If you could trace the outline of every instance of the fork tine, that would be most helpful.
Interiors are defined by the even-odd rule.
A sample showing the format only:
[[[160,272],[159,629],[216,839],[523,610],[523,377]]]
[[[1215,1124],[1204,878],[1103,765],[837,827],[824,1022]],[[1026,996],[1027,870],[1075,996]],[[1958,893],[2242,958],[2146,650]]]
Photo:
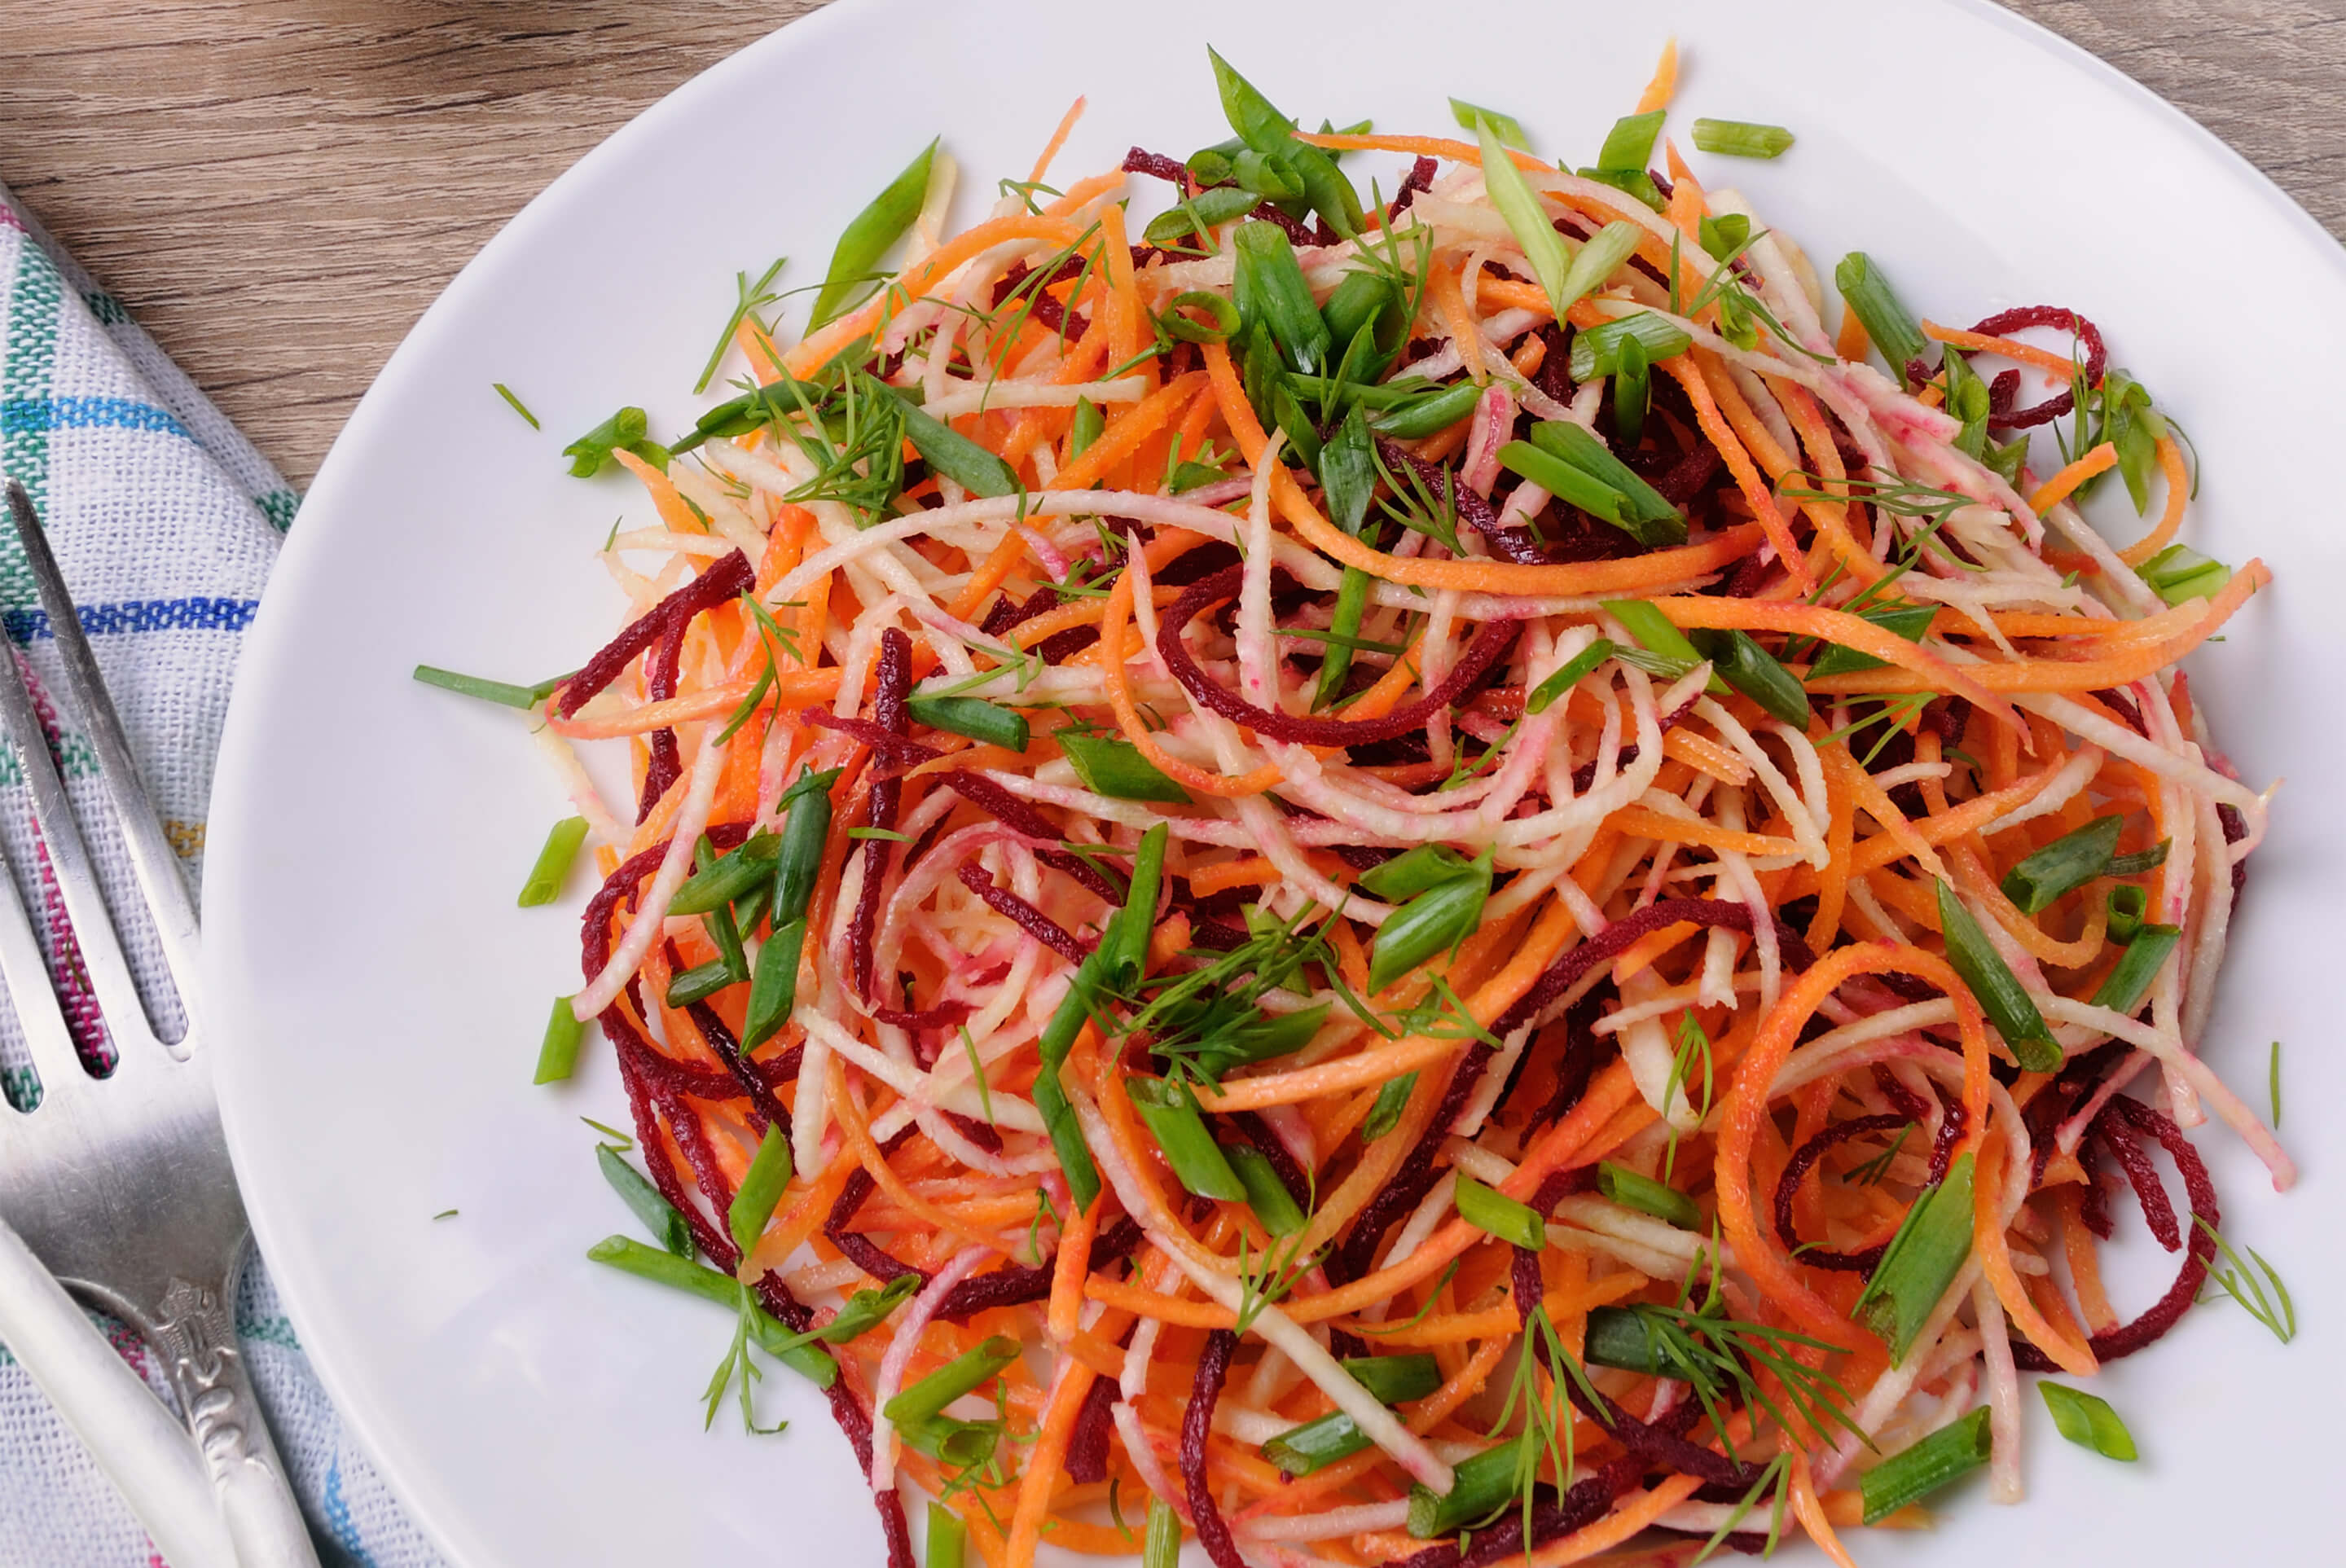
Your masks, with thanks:
[[[5,985],[41,1081],[43,1100],[61,1101],[77,1082],[88,1076],[53,988],[43,956],[17,889],[0,868],[0,985]],[[11,675],[0,682],[0,717],[13,738],[18,730],[14,708],[29,707],[11,658]],[[46,767],[49,759],[35,726],[39,765]],[[34,769],[28,762],[28,780]]]
[[[166,961],[191,1022],[198,1009],[193,994],[198,972],[199,926],[197,912],[176,855],[164,834],[160,818],[151,803],[89,643],[32,502],[20,483],[8,482],[9,509],[62,657],[66,681],[95,751],[135,874],[153,916]]]
[[[124,959],[97,885],[94,869],[33,705],[23,667],[11,649],[0,646],[0,728],[16,753],[32,803],[34,820],[71,925],[75,942],[109,1032],[121,1045],[156,1038]],[[25,985],[13,973],[7,977],[21,1013],[29,1010]],[[27,883],[40,885],[35,866],[26,865]]]

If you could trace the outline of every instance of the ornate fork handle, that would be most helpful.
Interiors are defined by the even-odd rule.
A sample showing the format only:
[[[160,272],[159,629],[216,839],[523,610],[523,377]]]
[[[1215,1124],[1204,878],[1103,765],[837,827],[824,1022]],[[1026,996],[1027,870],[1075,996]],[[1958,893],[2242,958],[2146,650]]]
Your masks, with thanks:
[[[219,1495],[221,1513],[242,1568],[317,1568],[318,1559],[257,1403],[224,1291],[176,1278],[168,1286],[146,1338],[161,1356]]]

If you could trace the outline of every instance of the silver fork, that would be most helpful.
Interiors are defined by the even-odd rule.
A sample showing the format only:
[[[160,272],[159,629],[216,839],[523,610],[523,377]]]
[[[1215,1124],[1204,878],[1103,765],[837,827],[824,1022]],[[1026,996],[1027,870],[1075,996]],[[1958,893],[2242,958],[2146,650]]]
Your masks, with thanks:
[[[162,1360],[216,1493],[219,1515],[241,1568],[316,1568],[318,1559],[261,1417],[235,1334],[232,1311],[249,1234],[217,1112],[196,984],[199,925],[191,901],[29,497],[11,480],[8,505],[63,659],[66,687],[85,724],[110,805],[189,1024],[176,1052],[151,1029],[17,662],[0,647],[0,724],[24,770],[37,830],[118,1064],[103,1080],[85,1071],[25,911],[13,888],[0,888],[0,974],[40,1075],[42,1100],[28,1115],[0,1106],[0,1215],[61,1284],[133,1326]]]

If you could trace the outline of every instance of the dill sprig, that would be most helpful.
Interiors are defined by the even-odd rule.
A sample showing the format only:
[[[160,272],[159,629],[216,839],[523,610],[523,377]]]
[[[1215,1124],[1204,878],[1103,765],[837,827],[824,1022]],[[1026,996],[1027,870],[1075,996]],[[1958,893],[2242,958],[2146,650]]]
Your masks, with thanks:
[[[1800,1360],[1798,1351],[1831,1349],[1824,1342],[1800,1334],[1722,1316],[1715,1295],[1695,1308],[1648,1302],[1596,1310],[1591,1320],[1592,1346],[1598,1338],[1616,1347],[1635,1346],[1630,1354],[1607,1354],[1606,1361],[1636,1362],[1632,1369],[1687,1383],[1715,1431],[1726,1432],[1729,1407],[1739,1404],[1763,1410],[1778,1428],[1791,1434],[1797,1422],[1822,1440],[1835,1437],[1832,1428],[1864,1436],[1845,1412],[1851,1397],[1837,1379]],[[1781,1401],[1767,1389],[1770,1380],[1781,1389]]]
[[[1306,968],[1317,965],[1345,1006],[1382,1034],[1392,1032],[1345,983],[1328,937],[1329,920],[1310,924],[1323,910],[1308,904],[1285,921],[1249,905],[1249,939],[1229,952],[1193,950],[1209,960],[1196,970],[1148,982],[1148,997],[1114,1033],[1144,1033],[1152,1036],[1150,1050],[1181,1074],[1210,1084],[1233,1066],[1293,1052],[1308,1043],[1331,1011],[1326,1002],[1280,1015],[1267,1013],[1261,1003],[1273,993],[1309,994]]]
[[[1240,1297],[1234,1321],[1235,1331],[1243,1337],[1269,1307],[1284,1298],[1304,1274],[1319,1264],[1327,1247],[1304,1254],[1302,1247],[1304,1233],[1298,1231],[1285,1246],[1272,1240],[1260,1255],[1252,1253],[1246,1231],[1239,1232],[1238,1270]]]
[[[2282,1343],[2290,1343],[2298,1329],[2297,1317],[2290,1292],[2274,1268],[2251,1247],[2244,1262],[2227,1239],[2195,1214],[2193,1223],[2215,1244],[2229,1269],[2208,1268],[2208,1278]]]
[[[1683,1013],[1676,1028],[1675,1049],[1670,1071],[1663,1090],[1662,1102],[1667,1108],[1674,1095],[1683,1093],[1698,1116],[1707,1117],[1713,1105],[1715,1094],[1715,1068],[1712,1043],[1692,1007]],[[1679,1130],[1674,1120],[1669,1121],[1662,1177],[1667,1182],[1672,1178]],[[1697,1105],[1690,1093],[1686,1093],[1698,1064],[1701,1079],[1701,1099]]]

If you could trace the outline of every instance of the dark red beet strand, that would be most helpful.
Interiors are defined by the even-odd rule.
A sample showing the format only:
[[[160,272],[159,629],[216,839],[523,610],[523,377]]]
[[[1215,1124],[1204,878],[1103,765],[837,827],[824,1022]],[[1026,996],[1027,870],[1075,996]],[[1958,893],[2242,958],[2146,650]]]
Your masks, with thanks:
[[[1341,1285],[1364,1276],[1385,1231],[1420,1204],[1437,1180],[1436,1157],[1452,1126],[1495,1052],[1479,1040],[1470,1044],[1462,1056],[1425,1132],[1385,1183],[1362,1207],[1343,1241],[1329,1257],[1324,1269],[1331,1283]]]
[[[1778,1239],[1801,1264],[1834,1271],[1870,1273],[1879,1266],[1887,1244],[1851,1253],[1802,1246],[1794,1226],[1793,1207],[1801,1181],[1826,1152],[1841,1143],[1873,1133],[1892,1131],[1908,1124],[1909,1118],[1896,1113],[1857,1117],[1825,1127],[1800,1146],[1788,1161],[1774,1194],[1773,1217]]]
[[[736,550],[718,561],[699,576],[676,590],[591,657],[563,687],[555,711],[562,717],[572,717],[584,703],[606,688],[672,625],[682,625],[699,614],[747,592],[754,585],[755,573],[746,555]]]
[[[1537,564],[1546,559],[1537,542],[1527,528],[1500,526],[1497,513],[1487,498],[1459,482],[1454,469],[1422,459],[1388,439],[1379,438],[1379,450],[1389,466],[1409,468],[1432,494],[1445,495],[1463,520],[1491,541],[1493,547],[1504,558],[1519,564]]]
[[[1388,207],[1388,218],[1395,217],[1409,209],[1416,194],[1430,189],[1438,168],[1437,161],[1430,157],[1419,157]]]
[[[1125,172],[1147,174],[1172,183],[1186,194],[1192,178],[1187,164],[1169,157],[1150,152],[1137,146],[1129,149],[1121,167]]]
[[[1033,840],[1054,844],[1061,836],[1035,808],[989,778],[958,768],[937,775],[938,780],[1015,830]],[[1059,849],[1037,849],[1035,853],[1040,861],[1067,875],[1113,905],[1122,903],[1124,893],[1096,867],[1082,857]]]
[[[1529,1021],[1594,968],[1621,952],[1642,935],[1683,921],[1749,932],[1752,918],[1749,907],[1741,903],[1701,899],[1661,900],[1615,922],[1564,955],[1492,1027],[1503,1038]],[[1779,945],[1786,966],[1799,972],[1813,962],[1805,942],[1779,919],[1776,922]]]
[[[1080,1484],[1095,1484],[1107,1480],[1112,1430],[1112,1408],[1121,1392],[1116,1381],[1096,1374],[1077,1413],[1070,1436],[1064,1465],[1070,1478]]]
[[[2140,1103],[2122,1095],[2113,1098],[2095,1119],[2094,1131],[2099,1135],[2123,1122],[2128,1129],[2155,1136],[2173,1160],[2183,1181],[2192,1217],[2206,1226],[2194,1225],[2179,1276],[2162,1298],[2133,1322],[2092,1336],[2087,1344],[2096,1359],[2103,1363],[2131,1354],[2157,1340],[2175,1325],[2194,1302],[2218,1249],[2210,1233],[2221,1227],[2220,1206],[2208,1173],[2193,1145],[2171,1119]],[[2055,1371],[2051,1359],[2025,1339],[2014,1339],[2012,1347],[2016,1365],[2023,1370]]]
[[[1047,1298],[1056,1263],[1048,1260],[1038,1266],[1011,1265],[965,1279],[947,1292],[935,1315],[949,1321],[961,1321],[983,1309],[1022,1305]],[[1128,1217],[1121,1217],[1103,1227],[1092,1244],[1087,1257],[1087,1272],[1097,1272],[1134,1252],[1143,1237],[1139,1226]]]
[[[1074,962],[1081,962],[1095,944],[1076,937],[1027,901],[1010,890],[998,887],[980,866],[966,863],[959,869],[959,880],[990,907],[1012,920],[1039,942]]]
[[[2091,321],[2066,307],[2028,306],[2001,311],[1975,324],[1972,331],[1998,338],[2029,327],[2051,327],[2072,333],[2087,350],[2082,369],[2088,387],[2100,385],[2107,360],[2101,332]],[[2003,428],[2026,428],[2044,424],[2075,412],[2074,390],[2066,388],[2045,402],[2024,410],[2013,410],[2008,406],[2017,389],[2017,375],[2006,371],[1991,384],[1991,421]],[[2004,374],[2014,374],[2002,411],[1997,408],[1997,389],[2004,386]]]
[[[940,750],[886,730],[874,720],[839,715],[822,708],[810,708],[800,711],[799,720],[801,725],[827,728],[850,735],[886,762],[911,767],[944,755]]]
[[[1208,1440],[1213,1412],[1225,1382],[1238,1337],[1229,1329],[1210,1330],[1198,1359],[1191,1399],[1184,1412],[1179,1448],[1179,1465],[1197,1536],[1218,1568],[1249,1568],[1219,1510],[1206,1471]]]
[[[1233,566],[1193,584],[1168,611],[1160,626],[1158,647],[1174,677],[1203,705],[1269,738],[1290,743],[1341,747],[1370,744],[1421,729],[1432,715],[1446,709],[1474,686],[1505,653],[1518,633],[1520,623],[1509,618],[1485,623],[1434,691],[1377,719],[1352,720],[1300,717],[1257,708],[1213,681],[1187,649],[1182,635],[1188,623],[1214,604],[1236,596],[1243,569]]]
[[[893,844],[886,837],[872,837],[863,843],[863,880],[849,927],[850,955],[856,989],[867,1001],[873,999],[873,936]],[[910,639],[899,629],[892,626],[881,633],[872,720],[886,736],[902,737],[907,726],[906,698],[910,686]],[[902,792],[902,781],[892,775],[873,780],[867,799],[866,825],[886,833],[895,829]]]
[[[2182,1237],[2172,1204],[2151,1160],[2123,1120],[2114,1120],[2100,1129],[2104,1145],[2110,1150],[2134,1190],[2151,1234],[2167,1251],[2173,1252],[2181,1248]]]

